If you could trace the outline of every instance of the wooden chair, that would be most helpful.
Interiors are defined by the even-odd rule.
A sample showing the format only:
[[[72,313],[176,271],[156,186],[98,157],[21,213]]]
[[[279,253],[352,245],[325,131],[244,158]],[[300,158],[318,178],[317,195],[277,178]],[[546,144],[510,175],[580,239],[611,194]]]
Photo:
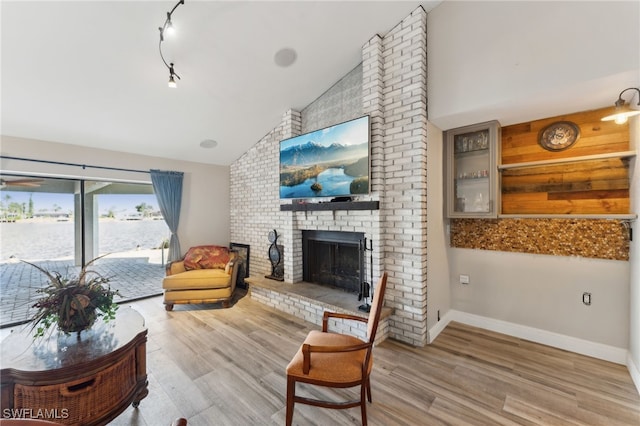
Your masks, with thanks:
[[[286,369],[287,379],[286,425],[292,425],[294,404],[299,403],[327,408],[342,409],[360,406],[363,426],[367,424],[365,397],[371,403],[370,375],[373,363],[372,350],[382,308],[388,273],[385,272],[374,289],[374,296],[368,319],[353,315],[329,312],[324,312],[322,331],[311,331]],[[360,398],[356,400],[334,402],[296,396],[296,382],[302,382],[323,387],[344,388],[360,386]],[[338,318],[357,321],[367,322],[367,341],[348,335],[328,332],[328,318]]]

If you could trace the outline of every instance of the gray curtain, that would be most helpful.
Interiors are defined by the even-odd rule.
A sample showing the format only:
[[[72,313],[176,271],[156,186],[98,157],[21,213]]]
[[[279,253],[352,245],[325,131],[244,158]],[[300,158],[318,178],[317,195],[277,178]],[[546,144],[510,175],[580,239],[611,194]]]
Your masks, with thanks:
[[[168,257],[169,262],[181,259],[181,251],[177,231],[179,222],[181,205],[183,180],[184,172],[154,170],[152,169],[150,173],[154,191],[162,214],[171,232]]]

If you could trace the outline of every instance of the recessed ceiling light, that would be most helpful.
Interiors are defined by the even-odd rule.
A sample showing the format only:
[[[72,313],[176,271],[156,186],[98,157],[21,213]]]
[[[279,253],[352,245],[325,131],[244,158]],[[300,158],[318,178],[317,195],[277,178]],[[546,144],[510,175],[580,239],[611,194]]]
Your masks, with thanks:
[[[297,54],[295,50],[291,48],[283,48],[278,51],[274,56],[274,60],[277,65],[281,67],[286,67],[290,66],[295,62],[297,58]]]
[[[218,143],[215,140],[207,139],[200,142],[200,147],[208,149],[216,147]]]

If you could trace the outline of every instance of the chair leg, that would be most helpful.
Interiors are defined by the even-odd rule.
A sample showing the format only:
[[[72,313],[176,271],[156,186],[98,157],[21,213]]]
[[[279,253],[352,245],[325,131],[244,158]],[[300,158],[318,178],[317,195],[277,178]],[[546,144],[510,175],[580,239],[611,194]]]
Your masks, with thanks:
[[[367,377],[366,382],[367,398],[369,403],[373,402],[372,401],[371,388],[370,381],[370,377]]]
[[[361,386],[361,400],[360,402],[361,408],[362,426],[367,426],[366,401],[364,400],[366,399],[367,389],[368,388],[367,383],[369,381],[365,381]]]
[[[295,384],[296,386],[295,380],[291,377],[287,375],[287,385],[286,408],[286,426],[292,426],[293,411],[294,407],[295,389]]]

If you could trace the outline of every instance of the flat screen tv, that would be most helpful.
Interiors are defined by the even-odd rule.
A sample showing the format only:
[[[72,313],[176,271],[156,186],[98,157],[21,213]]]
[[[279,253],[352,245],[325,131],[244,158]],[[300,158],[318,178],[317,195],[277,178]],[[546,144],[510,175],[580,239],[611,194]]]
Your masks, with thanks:
[[[365,116],[285,140],[280,141],[280,199],[327,197],[350,197],[369,193],[369,163],[370,127],[369,116]]]

